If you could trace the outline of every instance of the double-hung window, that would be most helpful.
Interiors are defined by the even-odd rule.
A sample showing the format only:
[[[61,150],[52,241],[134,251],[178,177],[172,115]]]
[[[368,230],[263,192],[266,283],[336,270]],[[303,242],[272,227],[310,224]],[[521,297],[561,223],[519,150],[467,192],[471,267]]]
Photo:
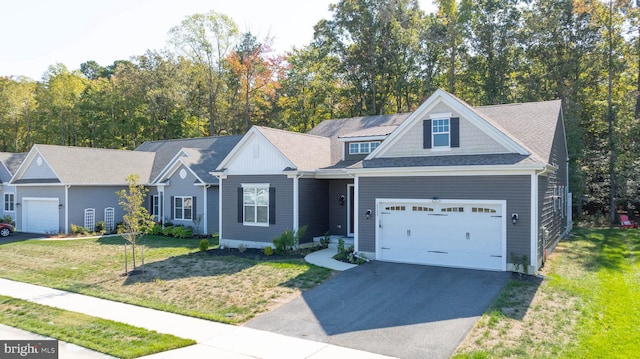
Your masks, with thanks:
[[[179,220],[190,220],[194,217],[192,215],[193,205],[193,197],[189,196],[174,196],[174,219]]]
[[[4,211],[7,212],[14,212],[15,210],[15,194],[13,193],[5,193],[4,196]]]
[[[449,119],[447,118],[445,119],[433,119],[432,124],[433,148],[450,148],[450,128]]]
[[[245,225],[268,226],[269,222],[269,186],[260,184],[243,185],[243,222]]]
[[[349,144],[349,154],[367,154],[372,152],[379,146],[380,142],[381,141],[374,141],[372,142],[354,142]]]

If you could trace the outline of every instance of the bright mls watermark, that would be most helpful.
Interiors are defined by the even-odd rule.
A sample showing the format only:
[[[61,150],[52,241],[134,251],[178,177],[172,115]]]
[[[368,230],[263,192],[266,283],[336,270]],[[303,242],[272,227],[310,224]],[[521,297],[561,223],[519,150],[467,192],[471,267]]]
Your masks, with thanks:
[[[58,340],[0,340],[0,358],[5,359],[21,358],[36,359],[58,359]]]

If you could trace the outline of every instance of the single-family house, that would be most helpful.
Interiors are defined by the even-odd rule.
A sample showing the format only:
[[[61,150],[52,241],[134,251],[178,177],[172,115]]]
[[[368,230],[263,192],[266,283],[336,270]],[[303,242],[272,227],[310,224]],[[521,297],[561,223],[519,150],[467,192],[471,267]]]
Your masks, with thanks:
[[[255,126],[249,131],[212,173],[220,179],[220,227],[221,243],[228,246],[262,247],[272,245],[272,239],[286,229],[296,229],[308,225],[308,235],[303,241],[329,232],[352,240],[356,252],[377,260],[503,271],[519,267],[533,272],[542,265],[546,255],[569,229],[571,224],[566,142],[561,101],[552,101],[473,107],[443,90],[438,90],[413,112],[404,114],[362,117],[324,121],[305,135]]]

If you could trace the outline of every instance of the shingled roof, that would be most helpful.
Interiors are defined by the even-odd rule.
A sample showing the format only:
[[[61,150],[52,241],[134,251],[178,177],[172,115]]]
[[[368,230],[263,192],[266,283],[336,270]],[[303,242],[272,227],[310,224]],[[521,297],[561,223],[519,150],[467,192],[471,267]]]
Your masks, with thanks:
[[[201,150],[204,152],[199,155],[200,160],[206,161],[206,166],[211,166],[206,170],[210,171],[216,167],[239,141],[243,137],[240,135],[235,135],[231,136],[213,136],[197,138],[153,141],[145,142],[134,150],[139,151],[153,152],[156,154],[151,173],[152,179],[155,179],[165,167],[181,149],[186,148],[194,150]]]
[[[254,126],[268,141],[281,151],[288,160],[295,165],[297,170],[314,170],[328,166],[332,164],[330,154],[331,142],[329,138],[308,134],[280,130],[259,126]]]
[[[119,185],[126,184],[126,178],[131,174],[137,174],[140,178],[140,183],[148,183],[155,154],[150,152],[141,152],[121,150],[65,146],[43,145],[38,144],[33,146],[22,165],[28,165],[39,153],[55,173],[60,182],[66,184],[99,185]],[[25,182],[18,179],[13,183],[21,183]]]
[[[0,152],[0,161],[5,167],[6,171],[0,171],[0,181],[4,183],[9,182],[11,178],[16,172],[22,163],[27,154],[28,153],[20,153]]]

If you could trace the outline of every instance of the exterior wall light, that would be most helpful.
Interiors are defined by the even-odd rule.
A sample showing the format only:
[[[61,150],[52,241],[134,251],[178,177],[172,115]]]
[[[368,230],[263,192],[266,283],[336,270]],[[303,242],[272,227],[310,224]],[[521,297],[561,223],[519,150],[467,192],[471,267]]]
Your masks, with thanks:
[[[339,200],[339,205],[343,206],[345,203],[345,195],[340,195]]]
[[[515,225],[517,222],[519,218],[519,215],[517,213],[513,213],[511,217],[512,223]]]
[[[370,219],[370,218],[372,214],[372,210],[370,209],[369,208],[366,212],[366,218],[367,220]]]

